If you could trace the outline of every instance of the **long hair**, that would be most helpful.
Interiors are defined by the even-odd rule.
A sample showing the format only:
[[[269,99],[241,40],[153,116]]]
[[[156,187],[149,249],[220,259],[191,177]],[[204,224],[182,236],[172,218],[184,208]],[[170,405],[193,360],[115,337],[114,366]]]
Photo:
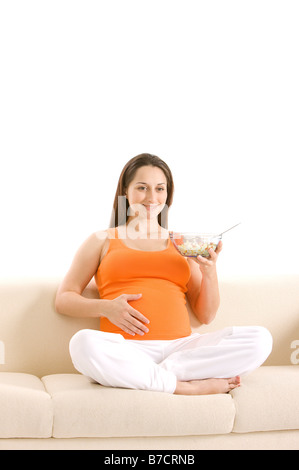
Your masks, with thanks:
[[[126,224],[128,217],[129,204],[125,194],[126,190],[133,179],[137,170],[141,167],[146,166],[152,166],[160,168],[164,172],[167,183],[167,199],[164,208],[158,216],[158,223],[163,227],[167,229],[168,227],[168,208],[171,206],[173,198],[174,186],[172,174],[170,169],[166,163],[163,160],[156,156],[148,153],[143,153],[138,155],[127,162],[120,175],[115,195],[112,214],[110,222],[110,228]]]

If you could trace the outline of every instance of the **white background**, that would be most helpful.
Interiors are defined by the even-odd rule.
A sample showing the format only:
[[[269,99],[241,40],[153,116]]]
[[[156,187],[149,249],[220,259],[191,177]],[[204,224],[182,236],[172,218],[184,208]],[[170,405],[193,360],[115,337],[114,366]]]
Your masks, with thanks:
[[[297,175],[299,114],[299,6],[297,1],[281,0],[222,1],[179,0],[82,0],[20,1],[9,0],[0,2],[0,97],[1,213],[0,278],[63,277],[77,248],[92,232],[108,227],[118,176],[127,160],[142,152],[154,153],[166,161],[172,170],[175,183],[175,198],[170,213],[169,229],[199,231],[221,231],[242,220],[242,225],[225,235],[223,251],[218,261],[218,272],[224,276],[288,274],[299,272],[298,239],[299,232]]]

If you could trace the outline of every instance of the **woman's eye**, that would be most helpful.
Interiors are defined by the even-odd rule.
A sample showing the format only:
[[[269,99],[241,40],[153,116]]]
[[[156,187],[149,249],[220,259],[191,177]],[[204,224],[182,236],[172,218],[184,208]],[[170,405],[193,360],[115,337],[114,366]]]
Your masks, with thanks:
[[[140,190],[144,191],[142,190],[147,190],[147,187],[143,186],[141,186],[136,189]],[[156,188],[158,192],[161,192],[165,190],[165,188],[161,187],[157,187],[159,188]]]

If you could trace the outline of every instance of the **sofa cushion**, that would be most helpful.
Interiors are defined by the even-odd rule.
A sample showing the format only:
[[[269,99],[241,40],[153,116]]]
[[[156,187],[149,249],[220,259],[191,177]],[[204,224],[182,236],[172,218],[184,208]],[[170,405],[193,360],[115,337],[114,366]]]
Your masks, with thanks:
[[[179,396],[165,393],[104,387],[79,374],[59,374],[47,376],[42,378],[45,388],[52,397],[54,408],[54,417],[53,436],[57,438],[153,436],[171,436],[209,434],[222,434],[231,432],[235,416],[235,410],[232,398],[229,394],[225,394],[202,396]]]
[[[40,379],[30,374],[1,372],[0,375],[0,438],[51,438],[52,432],[53,416],[51,398],[45,389]]]
[[[231,392],[236,406],[236,417],[233,432],[243,433],[247,432],[260,431],[286,430],[299,429],[299,366],[263,366],[249,375],[243,378],[241,387],[236,389]]]

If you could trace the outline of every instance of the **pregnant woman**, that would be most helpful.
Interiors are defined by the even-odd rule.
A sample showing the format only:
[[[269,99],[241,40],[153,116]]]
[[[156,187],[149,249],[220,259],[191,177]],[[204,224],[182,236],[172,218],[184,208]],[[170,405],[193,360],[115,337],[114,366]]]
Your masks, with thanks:
[[[70,353],[75,368],[81,373],[106,386],[148,390],[179,394],[203,394],[226,393],[240,385],[240,376],[247,374],[257,368],[266,360],[272,349],[272,337],[264,327],[228,327],[222,330],[206,334],[192,333],[186,303],[187,298],[194,313],[201,323],[208,324],[215,318],[220,302],[216,266],[217,259],[222,248],[221,241],[215,251],[209,250],[210,257],[185,258],[178,253],[169,237],[167,217],[168,210],[172,203],[174,188],[172,174],[167,164],[159,158],[150,154],[142,154],[131,159],[122,170],[116,192],[111,223],[108,229],[92,234],[79,249],[69,270],[59,288],[56,299],[56,308],[59,313],[76,317],[98,317],[100,321],[100,331],[85,329],[76,333],[70,341]],[[100,299],[87,299],[81,294],[94,276],[99,291]]]

